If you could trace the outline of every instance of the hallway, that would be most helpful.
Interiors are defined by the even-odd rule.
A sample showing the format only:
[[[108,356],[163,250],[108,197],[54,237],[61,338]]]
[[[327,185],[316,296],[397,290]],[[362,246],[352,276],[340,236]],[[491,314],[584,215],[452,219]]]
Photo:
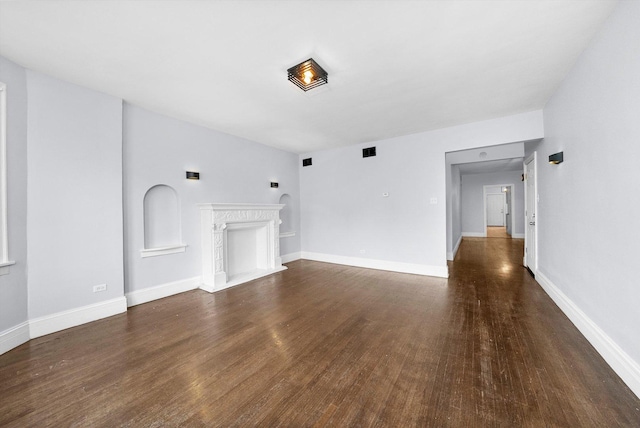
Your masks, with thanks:
[[[448,280],[301,260],[288,264],[289,270],[213,294],[196,290],[133,307],[126,313],[35,339],[0,356],[0,426],[292,426],[468,427],[473,426],[640,426],[640,400],[629,390],[522,267],[523,240],[464,238]]]
[[[510,419],[514,425],[579,426],[637,426],[640,422],[640,401],[605,363],[599,355],[540,287],[522,265],[524,240],[472,238],[464,238],[455,261],[450,263],[449,286],[456,290],[456,299],[464,302],[454,321],[460,332],[461,340],[455,342],[453,353],[463,358],[455,360],[452,372],[468,372],[467,380],[477,408],[493,414],[488,420],[505,422]]]

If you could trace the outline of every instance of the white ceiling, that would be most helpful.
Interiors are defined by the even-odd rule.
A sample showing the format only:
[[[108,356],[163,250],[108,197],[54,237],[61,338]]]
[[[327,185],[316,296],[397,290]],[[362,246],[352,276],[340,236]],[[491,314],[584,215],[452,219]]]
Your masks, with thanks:
[[[615,5],[615,0],[447,1],[165,1],[0,1],[0,54],[26,67],[115,96],[157,112],[282,149],[298,153],[370,141],[513,114],[542,108]],[[306,94],[286,80],[286,69],[312,56],[329,72],[329,84]]]
[[[489,173],[508,171],[523,171],[523,159],[521,156],[520,158],[506,159],[468,163],[458,165],[460,173],[460,175],[465,175]]]

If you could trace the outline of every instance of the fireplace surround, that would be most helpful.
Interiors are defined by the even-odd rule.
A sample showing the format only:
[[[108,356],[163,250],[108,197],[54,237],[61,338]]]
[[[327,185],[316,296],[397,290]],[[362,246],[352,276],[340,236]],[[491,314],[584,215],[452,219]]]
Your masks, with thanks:
[[[203,284],[199,287],[211,293],[287,269],[282,265],[279,246],[279,212],[285,206],[280,204],[227,204],[207,203],[198,205],[200,210],[202,255],[202,276]]]

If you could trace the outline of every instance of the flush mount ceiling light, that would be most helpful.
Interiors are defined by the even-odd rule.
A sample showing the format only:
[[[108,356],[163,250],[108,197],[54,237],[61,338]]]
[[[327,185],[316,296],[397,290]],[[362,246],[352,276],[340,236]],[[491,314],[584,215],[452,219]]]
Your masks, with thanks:
[[[328,83],[328,73],[318,64],[311,58],[303,62],[288,69],[288,80],[293,83],[305,92],[309,90],[322,85]]]

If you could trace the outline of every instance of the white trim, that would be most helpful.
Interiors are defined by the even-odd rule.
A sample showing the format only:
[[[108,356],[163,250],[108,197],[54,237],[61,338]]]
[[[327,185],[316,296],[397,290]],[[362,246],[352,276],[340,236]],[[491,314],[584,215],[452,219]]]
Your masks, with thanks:
[[[291,253],[284,255],[281,256],[282,263],[288,263],[297,260],[301,259],[301,252],[293,252],[295,253]]]
[[[7,121],[6,117],[7,111],[6,83],[0,82],[0,263],[2,263],[0,270],[0,275],[5,275],[10,273],[8,266],[15,263],[9,261],[8,240],[7,211],[7,180],[6,137]]]
[[[125,296],[69,310],[56,313],[30,320],[29,323],[30,337],[32,339],[69,328],[115,315],[126,312],[127,309]]]
[[[621,348],[569,298],[538,269],[535,279],[556,304],[564,313],[611,367],[637,396],[640,397],[640,364],[634,360]]]
[[[523,233],[513,233],[512,236],[513,239],[523,239],[525,238],[525,234]]]
[[[448,266],[436,266],[415,264],[362,258],[326,254],[307,252],[303,251],[301,254],[302,259],[359,267],[396,272],[439,277],[448,278]]]
[[[10,273],[10,268],[8,268],[16,263],[13,261],[6,261],[8,262],[4,262],[0,263],[0,276],[5,275]]]
[[[292,231],[290,232],[280,232],[279,236],[282,238],[294,237],[296,234],[296,233]]]
[[[29,322],[25,321],[0,333],[0,355],[20,345],[29,341],[30,339],[29,326]]]
[[[462,232],[461,236],[464,237],[486,237],[486,235],[485,233],[477,232]]]
[[[209,284],[201,283],[199,287],[201,289],[208,292],[213,293],[251,281],[289,269],[285,266],[279,266],[275,268],[267,270],[261,269],[233,276],[219,286],[213,286]]]
[[[452,261],[454,260],[460,245],[462,241],[462,234],[459,238],[452,251],[447,253],[447,260]]]
[[[172,254],[185,252],[187,245],[185,244],[176,245],[156,248],[144,249],[140,250],[141,257],[144,258]]]
[[[211,292],[220,290],[273,273],[286,269],[282,264],[280,254],[279,229],[280,225],[279,212],[285,205],[281,204],[209,204],[197,204],[200,210],[202,284],[201,289]],[[241,273],[230,270],[228,245],[231,234],[238,229],[253,229],[255,233],[255,260],[246,260],[248,266],[242,267],[247,271]]]
[[[286,204],[248,204],[240,203],[242,204],[232,203],[200,203],[196,205],[202,210],[225,211],[234,210],[281,210]]]
[[[131,307],[137,305],[160,299],[191,290],[198,289],[203,279],[199,276],[191,278],[175,281],[130,292],[126,294],[127,307]]]
[[[538,242],[539,244],[538,233],[539,224],[537,217],[535,221],[536,223],[534,231],[534,262],[535,266],[528,266],[527,257],[527,252],[528,244],[526,234],[527,236],[528,218],[527,220],[528,206],[528,197],[527,184],[529,178],[527,164],[533,161],[534,177],[534,209],[536,216],[538,213],[538,172],[537,151],[534,151],[531,155],[526,158],[523,163],[523,169],[525,178],[524,185],[524,200],[525,208],[524,212],[525,242],[525,254],[523,254],[523,265],[529,269],[535,276],[537,274],[538,260]]]
[[[452,252],[453,252],[453,258],[455,258],[455,254],[456,255],[460,245],[461,245],[462,239],[463,238],[462,235],[461,235],[458,240]]]

